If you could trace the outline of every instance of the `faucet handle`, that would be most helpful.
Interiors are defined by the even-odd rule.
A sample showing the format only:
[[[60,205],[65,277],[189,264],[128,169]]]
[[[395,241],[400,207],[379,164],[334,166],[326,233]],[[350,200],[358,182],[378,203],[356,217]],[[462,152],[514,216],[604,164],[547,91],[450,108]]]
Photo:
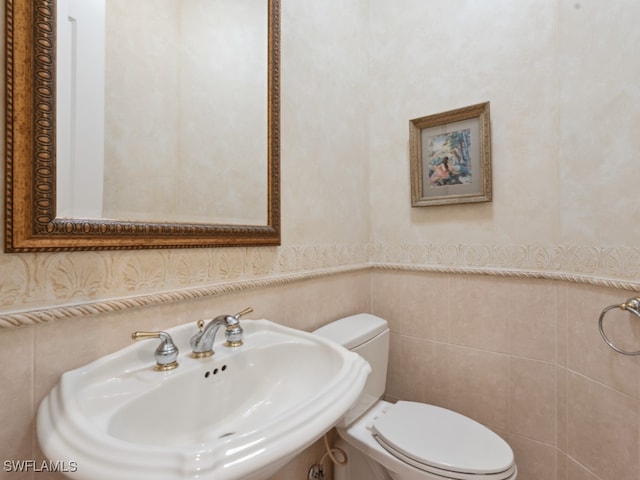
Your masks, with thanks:
[[[246,308],[240,312],[236,313],[233,317],[234,319],[239,320],[240,318],[241,317],[249,313],[253,312],[253,308],[252,307],[248,307]]]
[[[160,344],[155,351],[156,366],[153,368],[158,371],[165,371],[173,369],[178,366],[177,360],[179,352],[171,337],[167,332],[161,331],[152,332],[136,331],[131,334],[133,340],[138,340],[154,338],[158,338],[161,340]]]
[[[225,332],[225,337],[226,339],[225,346],[230,347],[237,347],[243,345],[243,329],[240,325],[239,319],[244,315],[253,312],[253,307],[248,307],[243,310],[235,315],[231,316],[227,318],[227,326]]]

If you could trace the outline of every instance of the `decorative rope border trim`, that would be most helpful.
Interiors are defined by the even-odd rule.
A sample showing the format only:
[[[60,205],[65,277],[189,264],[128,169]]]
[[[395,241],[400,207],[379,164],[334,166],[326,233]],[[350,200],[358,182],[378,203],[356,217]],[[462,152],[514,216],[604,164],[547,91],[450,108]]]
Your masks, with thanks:
[[[363,265],[353,265],[342,267],[267,277],[254,280],[247,280],[138,296],[127,297],[98,302],[91,302],[74,305],[48,307],[0,315],[0,328],[8,328],[47,323],[63,319],[122,311],[130,309],[152,306],[227,294],[258,288],[286,285],[295,282],[369,270],[378,270],[496,276],[507,278],[521,278],[557,280],[636,292],[640,292],[640,282],[626,281],[560,272],[551,272],[481,268],[433,266],[385,263],[376,263]]]
[[[565,281],[595,286],[625,290],[636,292],[640,292],[640,282],[626,281],[618,280],[607,278],[561,272],[547,272],[531,270],[509,270],[493,268],[477,268],[415,265],[387,263],[380,263],[371,265],[374,270],[386,270],[459,274],[474,275],[483,275],[510,278],[520,278],[554,280]]]

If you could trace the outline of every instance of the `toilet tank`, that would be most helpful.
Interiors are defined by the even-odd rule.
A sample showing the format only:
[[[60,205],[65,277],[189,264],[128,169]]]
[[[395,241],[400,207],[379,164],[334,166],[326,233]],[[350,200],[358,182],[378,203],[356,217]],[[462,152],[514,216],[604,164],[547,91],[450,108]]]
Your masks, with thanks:
[[[359,354],[370,364],[372,371],[356,404],[347,412],[338,426],[348,426],[365,412],[382,397],[385,391],[389,349],[389,334],[388,323],[382,318],[369,314],[358,314],[334,321],[312,332],[337,343],[354,352]]]

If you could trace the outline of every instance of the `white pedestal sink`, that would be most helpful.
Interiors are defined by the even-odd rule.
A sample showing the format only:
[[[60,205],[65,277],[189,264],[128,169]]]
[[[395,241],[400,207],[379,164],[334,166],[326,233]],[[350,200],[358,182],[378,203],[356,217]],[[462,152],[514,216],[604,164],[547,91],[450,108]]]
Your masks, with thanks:
[[[332,427],[358,398],[370,371],[369,365],[359,356],[321,337],[263,320],[243,320],[244,346],[232,348],[223,347],[223,333],[214,346],[216,355],[202,359],[190,358],[189,339],[195,331],[194,323],[167,330],[181,350],[178,369],[163,372],[153,371],[155,341],[141,342],[62,375],[60,382],[40,404],[37,421],[38,440],[45,455],[52,461],[74,461],[78,468],[70,477],[79,480],[126,480],[231,479],[254,480],[266,479]]]

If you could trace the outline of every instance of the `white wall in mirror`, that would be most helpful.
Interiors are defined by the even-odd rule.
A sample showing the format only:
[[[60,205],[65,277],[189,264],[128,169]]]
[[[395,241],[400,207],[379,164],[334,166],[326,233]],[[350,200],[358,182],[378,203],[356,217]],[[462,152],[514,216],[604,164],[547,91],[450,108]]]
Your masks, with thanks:
[[[57,97],[57,216],[63,218],[101,218],[103,207],[105,81],[105,0],[58,0],[57,7]]]
[[[76,154],[85,163],[90,156],[90,175],[84,175],[76,182],[104,201],[90,211],[69,207],[64,216],[137,221],[190,222],[266,225],[267,221],[267,127],[268,3],[262,0],[90,0],[104,5],[104,114],[98,109],[90,107],[91,118],[81,122],[104,132],[104,149],[98,141],[89,141],[95,152]],[[67,173],[58,170],[59,182],[79,174],[70,163]],[[84,69],[97,71],[94,62],[78,63],[76,75]],[[58,164],[62,165],[74,156],[58,149]],[[91,106],[72,95],[71,103]],[[102,151],[104,155],[104,175],[99,165]],[[70,190],[58,182],[60,195]]]

